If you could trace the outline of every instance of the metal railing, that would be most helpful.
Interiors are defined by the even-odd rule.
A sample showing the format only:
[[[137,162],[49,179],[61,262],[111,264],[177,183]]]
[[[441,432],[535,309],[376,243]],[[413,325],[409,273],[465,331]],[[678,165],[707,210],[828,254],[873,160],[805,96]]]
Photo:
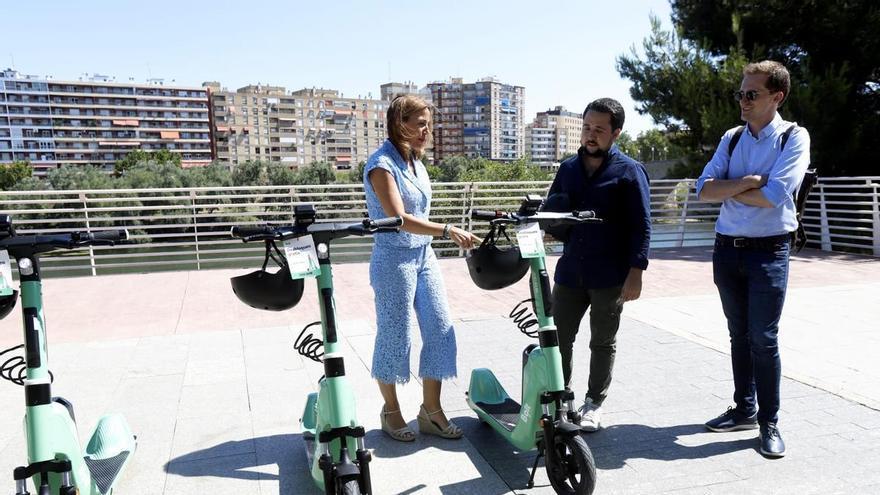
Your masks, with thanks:
[[[328,185],[201,188],[123,189],[67,191],[0,191],[0,211],[12,214],[19,233],[46,233],[76,230],[94,231],[112,228],[129,228],[132,244],[53,253],[43,258],[44,273],[56,275],[75,275],[253,266],[262,258],[263,248],[230,238],[230,226],[290,222],[295,204],[315,203],[321,220],[356,221],[367,215],[362,184],[334,184]],[[880,255],[880,177],[822,178],[807,201],[805,219],[809,247]],[[651,206],[653,218],[652,248],[712,245],[719,204],[701,202],[695,196],[694,179],[682,180],[654,180],[651,185]],[[488,231],[485,222],[472,223],[468,215],[470,209],[516,209],[525,193],[545,194],[550,182],[483,182],[479,183],[433,183],[431,220],[456,225],[482,236]],[[343,261],[363,261],[369,258],[372,242],[370,238],[345,239],[334,244],[334,257]],[[435,240],[433,245],[439,256],[457,256],[462,254],[451,241]],[[560,246],[551,244],[549,250],[558,250]]]

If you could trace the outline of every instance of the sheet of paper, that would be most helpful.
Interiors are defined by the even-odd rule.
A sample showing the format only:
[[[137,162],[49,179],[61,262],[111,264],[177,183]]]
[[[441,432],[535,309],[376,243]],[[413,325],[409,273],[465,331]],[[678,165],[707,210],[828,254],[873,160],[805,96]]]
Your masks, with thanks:
[[[320,267],[314,241],[311,235],[287,239],[284,243],[285,254],[289,267],[292,279],[300,279],[310,277],[317,277],[320,273]]]

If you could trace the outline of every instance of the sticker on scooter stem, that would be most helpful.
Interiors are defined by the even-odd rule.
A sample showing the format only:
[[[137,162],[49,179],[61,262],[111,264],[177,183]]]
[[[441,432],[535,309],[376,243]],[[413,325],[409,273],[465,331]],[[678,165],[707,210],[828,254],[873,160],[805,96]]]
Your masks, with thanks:
[[[5,296],[13,294],[14,291],[13,286],[13,280],[10,259],[8,252],[5,250],[0,250],[0,296]]]
[[[545,256],[545,250],[543,240],[543,234],[538,223],[535,222],[517,226],[515,234],[522,258],[539,258]]]
[[[317,277],[320,273],[320,267],[312,234],[300,237],[292,238],[285,241],[284,244],[285,255],[288,261],[289,269],[292,279],[300,279],[310,277]]]

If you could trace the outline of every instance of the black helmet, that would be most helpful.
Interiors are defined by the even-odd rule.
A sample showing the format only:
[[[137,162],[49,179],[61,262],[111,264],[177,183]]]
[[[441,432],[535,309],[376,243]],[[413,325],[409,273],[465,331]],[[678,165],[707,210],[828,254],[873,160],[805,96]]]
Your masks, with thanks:
[[[272,241],[266,241],[266,258],[262,268],[249,274],[231,278],[232,288],[239,300],[252,307],[258,309],[274,311],[282,311],[294,307],[302,297],[304,289],[304,281],[300,279],[292,279],[286,261]],[[274,273],[267,272],[266,267],[270,257],[281,266],[280,270]],[[278,254],[277,258],[270,252],[273,247]]]
[[[522,279],[529,269],[529,261],[521,257],[519,247],[514,245],[504,246],[497,246],[497,238],[502,236],[510,240],[505,231],[505,227],[493,225],[489,233],[478,248],[471,250],[467,255],[466,259],[471,279],[480,288],[486,290],[495,290],[507,287]]]
[[[540,210],[550,212],[569,213],[573,211],[573,207],[570,198],[568,194],[563,192],[558,192],[549,195],[544,202]],[[545,232],[560,242],[567,242],[570,236],[572,225],[563,225],[548,225],[544,227]]]
[[[18,295],[18,291],[14,290],[12,294],[0,296],[0,320],[6,317],[12,311],[15,306]]]

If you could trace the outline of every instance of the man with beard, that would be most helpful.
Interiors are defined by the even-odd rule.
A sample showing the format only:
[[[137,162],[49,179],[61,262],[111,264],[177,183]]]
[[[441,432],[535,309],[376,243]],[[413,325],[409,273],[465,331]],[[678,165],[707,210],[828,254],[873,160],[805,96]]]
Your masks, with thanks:
[[[643,165],[622,153],[614,144],[622,130],[625,116],[621,103],[609,98],[601,98],[590,103],[584,110],[580,149],[577,154],[562,163],[550,188],[545,209],[551,211],[594,210],[603,223],[574,226],[562,236],[564,251],[556,266],[552,310],[557,327],[566,388],[571,378],[573,344],[585,312],[590,308],[590,362],[588,388],[584,403],[579,410],[582,416],[581,426],[583,431],[596,431],[601,427],[600,409],[609,389],[616,350],[616,339],[623,303],[637,299],[641,292],[643,271],[647,268],[651,227],[648,177]]]

